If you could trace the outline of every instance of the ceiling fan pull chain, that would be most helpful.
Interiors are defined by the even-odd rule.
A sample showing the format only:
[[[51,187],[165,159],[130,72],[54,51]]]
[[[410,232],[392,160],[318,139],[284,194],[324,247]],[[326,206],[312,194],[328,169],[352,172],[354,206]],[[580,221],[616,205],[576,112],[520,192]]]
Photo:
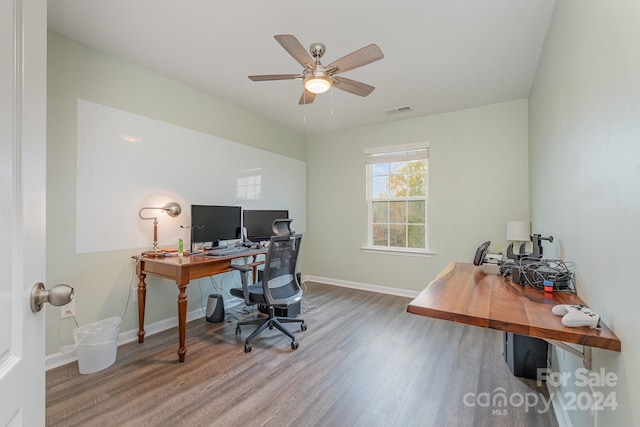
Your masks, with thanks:
[[[332,119],[333,115],[333,84],[330,89],[330,116]]]

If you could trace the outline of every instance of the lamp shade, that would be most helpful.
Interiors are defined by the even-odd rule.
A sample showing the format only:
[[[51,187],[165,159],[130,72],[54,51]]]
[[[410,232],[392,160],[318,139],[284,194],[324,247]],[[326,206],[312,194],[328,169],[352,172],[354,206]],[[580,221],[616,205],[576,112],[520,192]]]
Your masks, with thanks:
[[[507,241],[525,241],[525,242],[530,240],[530,223],[527,221],[508,221],[506,229],[506,237]]]
[[[181,212],[181,206],[176,202],[169,202],[161,209],[166,212],[169,216],[174,217],[178,216]]]

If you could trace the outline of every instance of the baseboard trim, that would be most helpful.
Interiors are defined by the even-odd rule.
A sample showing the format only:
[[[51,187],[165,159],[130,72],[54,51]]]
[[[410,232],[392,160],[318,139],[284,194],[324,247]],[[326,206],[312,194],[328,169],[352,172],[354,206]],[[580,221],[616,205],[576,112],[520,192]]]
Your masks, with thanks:
[[[561,391],[558,387],[553,385],[548,382],[550,381],[545,381],[546,385],[551,401],[558,424],[559,427],[573,427],[568,414],[565,408],[565,403]]]
[[[302,282],[308,281],[317,282],[330,285],[380,293],[411,298],[417,297],[419,292],[357,282],[347,281],[309,275],[302,275]],[[71,346],[71,350],[58,352],[46,356],[45,363],[45,369],[50,370],[77,361],[77,350]],[[178,322],[177,316],[162,320],[149,324],[145,324],[145,338],[150,336],[177,326]],[[137,341],[137,335],[138,329],[134,328],[120,333],[118,337],[118,346]],[[205,316],[206,308],[201,308],[187,313],[187,322],[199,319]]]
[[[75,348],[71,347],[70,351],[62,351],[47,356],[45,360],[45,369],[49,370],[77,361],[77,352]],[[175,316],[170,318],[161,320],[150,324],[145,324],[145,338],[155,334],[178,326],[178,318]],[[138,329],[137,328],[122,332],[118,336],[118,346],[139,340],[137,338]],[[205,316],[206,308],[200,308],[187,313],[187,322],[199,319]]]
[[[381,293],[412,298],[418,297],[419,293],[418,291],[414,291],[374,285],[364,283],[340,280],[309,275],[302,275],[302,281],[304,282],[308,281],[355,289]]]

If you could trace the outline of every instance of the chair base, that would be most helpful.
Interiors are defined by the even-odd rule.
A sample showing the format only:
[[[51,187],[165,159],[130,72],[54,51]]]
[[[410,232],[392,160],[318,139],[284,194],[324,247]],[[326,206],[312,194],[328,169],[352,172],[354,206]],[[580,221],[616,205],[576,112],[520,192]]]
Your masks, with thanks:
[[[291,348],[294,350],[298,348],[298,343],[295,338],[295,336],[283,325],[286,323],[300,323],[302,332],[308,329],[303,319],[288,317],[276,317],[274,314],[274,307],[268,307],[269,311],[268,317],[254,319],[238,322],[236,326],[236,335],[241,334],[241,326],[250,325],[258,325],[256,329],[246,338],[244,352],[250,352],[252,348],[251,341],[266,329],[273,329],[274,327],[290,338],[291,338]]]

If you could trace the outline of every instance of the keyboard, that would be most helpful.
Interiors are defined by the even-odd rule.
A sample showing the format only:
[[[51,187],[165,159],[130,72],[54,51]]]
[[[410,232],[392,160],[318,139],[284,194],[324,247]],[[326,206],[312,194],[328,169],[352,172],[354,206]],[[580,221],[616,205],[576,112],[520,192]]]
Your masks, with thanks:
[[[214,249],[208,252],[207,255],[212,256],[227,256],[236,254],[248,251],[250,249],[248,248],[240,246],[236,247],[229,247],[217,249]]]

